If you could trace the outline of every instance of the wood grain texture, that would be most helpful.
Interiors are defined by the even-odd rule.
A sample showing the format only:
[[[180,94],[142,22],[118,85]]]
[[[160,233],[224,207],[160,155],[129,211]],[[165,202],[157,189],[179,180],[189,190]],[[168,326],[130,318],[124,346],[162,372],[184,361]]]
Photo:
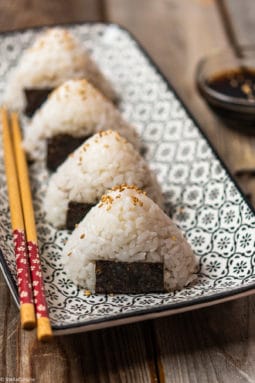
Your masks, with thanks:
[[[102,18],[100,2],[99,0],[74,0],[70,1],[62,0],[47,0],[43,1],[39,0],[5,0],[0,2],[0,30],[2,31],[44,25],[48,25],[60,23],[76,22],[86,20],[86,21],[99,20]]]
[[[254,363],[255,347],[254,343],[255,339],[255,330],[254,326],[255,310],[255,298],[246,298],[240,300],[227,303],[193,312],[158,320],[154,323],[156,335],[158,352],[159,358],[161,359],[165,374],[166,382],[199,383],[217,383],[250,383],[255,381],[255,367]]]
[[[40,376],[43,382],[49,382],[51,377],[60,382],[81,382],[86,376],[86,382],[112,383],[113,382],[133,382],[136,378],[138,382],[150,382],[150,370],[148,367],[146,346],[144,348],[143,331],[141,326],[136,325],[92,333],[68,336],[55,339],[52,344],[43,345],[33,342],[31,361],[34,376]],[[43,358],[44,364],[40,363]]]
[[[0,377],[33,378],[35,382],[45,382],[132,383],[229,383],[255,382],[255,369],[253,361],[255,357],[255,301],[252,297],[193,312],[148,322],[89,333],[55,338],[51,344],[39,344],[35,338],[35,332],[20,331],[18,312],[13,303],[2,276],[0,278]],[[142,43],[172,83],[197,119],[232,172],[239,170],[255,168],[254,139],[230,129],[212,112],[197,92],[194,77],[196,65],[200,58],[229,44],[215,0],[107,0],[103,1],[75,0],[71,2],[45,0],[41,3],[37,0],[13,0],[0,2],[0,29],[4,30],[34,25],[106,18],[111,21],[120,23],[128,28]],[[254,198],[255,183],[253,177],[246,173],[242,173],[237,177],[246,192]],[[237,10],[231,10],[233,16]]]
[[[6,285],[3,279],[2,273],[0,276],[0,339],[0,377],[4,377],[8,376],[8,372],[12,371],[16,375],[16,357],[17,335],[19,331],[19,317],[17,314],[17,310],[13,302],[12,298]]]
[[[25,331],[20,329],[18,311],[15,306],[1,274],[0,279],[0,300],[1,304],[0,317],[0,377],[29,378],[41,383],[57,382],[66,383],[74,382],[99,383],[111,383],[120,382],[131,383],[135,382],[144,383],[158,383],[157,373],[154,361],[154,351],[152,337],[152,323],[137,324],[94,332],[54,338],[51,343],[45,344],[37,342],[35,331]]]
[[[237,53],[241,46],[254,45],[253,37],[255,33],[255,2],[252,0],[241,1],[237,0],[217,0],[217,4],[220,12],[221,12],[222,21],[229,41],[229,45],[235,50],[237,46]],[[254,207],[255,205],[255,185],[254,168],[255,170],[254,162],[255,158],[254,153],[255,148],[254,139],[251,139],[251,145],[247,146],[244,148],[238,143],[239,150],[238,159],[242,157],[241,162],[237,160],[233,167],[233,171],[236,176],[236,179],[239,184],[246,193]],[[248,142],[248,136],[246,139]]]
[[[216,1],[208,0],[167,0],[163,1],[145,0],[136,1],[136,0],[107,0],[107,16],[109,20],[119,23],[130,30],[138,39],[146,49],[175,88],[180,96],[198,121],[215,148],[233,174],[239,169],[255,169],[255,138],[247,136],[240,131],[232,129],[215,114],[210,109],[204,100],[199,94],[196,87],[195,76],[197,64],[201,58],[209,55],[229,45],[229,41],[225,31]],[[244,192],[252,195],[254,183],[237,179]]]
[[[255,9],[254,0],[247,0],[243,1],[237,0],[217,0],[222,1],[227,11],[229,18],[231,21],[232,28],[234,33],[236,37],[237,42],[241,45],[254,45],[255,18]]]

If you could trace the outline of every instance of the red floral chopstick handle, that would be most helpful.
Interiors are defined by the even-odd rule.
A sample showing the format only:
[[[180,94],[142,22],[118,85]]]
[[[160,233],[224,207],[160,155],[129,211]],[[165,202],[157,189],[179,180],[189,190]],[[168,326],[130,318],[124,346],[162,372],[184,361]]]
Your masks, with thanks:
[[[37,318],[44,317],[48,317],[47,303],[46,300],[44,290],[44,286],[41,265],[39,255],[39,251],[37,243],[31,241],[27,242],[28,247],[28,251],[30,262],[30,267],[32,279],[33,290],[36,313]]]
[[[29,263],[27,256],[26,240],[25,237],[24,230],[13,229],[13,234],[15,250],[16,263],[17,273],[17,278],[18,288],[19,292],[20,304],[29,303],[33,304],[33,299],[31,285],[31,281]]]

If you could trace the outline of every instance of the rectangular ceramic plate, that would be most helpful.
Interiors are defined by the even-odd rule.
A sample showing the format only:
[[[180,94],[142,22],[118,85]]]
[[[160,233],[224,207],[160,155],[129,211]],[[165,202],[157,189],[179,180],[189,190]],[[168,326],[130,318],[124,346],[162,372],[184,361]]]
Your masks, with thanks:
[[[171,87],[139,45],[128,32],[116,25],[95,23],[67,26],[90,52],[102,70],[110,79],[121,97],[120,107],[125,118],[136,126],[148,150],[146,156],[151,166],[157,174],[166,198],[166,205],[175,222],[185,234],[200,262],[200,271],[198,282],[193,286],[174,293],[160,294],[116,295],[112,296],[98,295],[85,296],[82,289],[78,290],[65,274],[61,262],[61,254],[64,242],[68,236],[67,231],[57,231],[45,222],[42,206],[48,175],[43,166],[36,164],[30,167],[37,225],[44,278],[51,321],[56,334],[84,331],[166,315],[220,302],[253,293],[255,287],[254,258],[255,220],[253,211],[204,136],[198,125],[187,111]],[[1,146],[0,151],[0,222],[1,268],[17,305],[18,299],[16,284],[15,266],[2,150]],[[29,46],[40,31],[34,30],[3,34],[0,38],[0,91],[1,97],[6,84],[6,79],[11,68],[15,66],[23,50]]]

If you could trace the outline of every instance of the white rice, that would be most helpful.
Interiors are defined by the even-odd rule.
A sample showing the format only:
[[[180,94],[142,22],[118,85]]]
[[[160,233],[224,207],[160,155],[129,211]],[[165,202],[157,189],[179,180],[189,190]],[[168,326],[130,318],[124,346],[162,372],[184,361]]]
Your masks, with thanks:
[[[41,33],[31,47],[24,52],[17,66],[10,74],[4,101],[9,108],[20,111],[24,110],[26,103],[25,97],[23,91],[24,88],[54,88],[60,85],[65,81],[69,79],[80,78],[86,78],[98,88],[107,97],[112,100],[116,99],[116,95],[110,83],[102,74],[96,64],[74,36],[70,32],[65,29],[59,28],[51,28]]]
[[[78,137],[89,135],[102,130],[112,129],[117,131],[123,136],[127,138],[134,146],[139,147],[139,142],[138,135],[133,127],[124,121],[119,111],[96,89],[84,79],[82,80],[71,80],[64,83],[51,94],[48,99],[43,105],[35,114],[25,131],[24,147],[31,158],[37,158],[41,140],[61,134],[68,134]]]
[[[180,231],[165,213],[148,197],[134,187],[122,187],[118,190],[111,191],[103,197],[101,202],[93,208],[89,212],[73,232],[65,246],[63,253],[63,261],[66,271],[74,283],[91,291],[95,291],[95,260],[106,260],[128,262],[142,261],[144,262],[164,262],[164,285],[167,290],[181,289],[194,279],[197,266],[196,260],[191,248]]]
[[[134,147],[123,138],[116,132],[111,131],[104,131],[93,136],[89,139],[70,156],[67,159],[52,176],[49,182],[44,204],[47,220],[57,228],[65,227],[66,217],[69,201],[92,204],[96,204],[107,189],[111,188],[116,185],[127,184],[134,184],[141,188],[143,188],[152,199],[161,206],[163,205],[161,190],[155,176],[150,170],[146,162],[134,148]]]

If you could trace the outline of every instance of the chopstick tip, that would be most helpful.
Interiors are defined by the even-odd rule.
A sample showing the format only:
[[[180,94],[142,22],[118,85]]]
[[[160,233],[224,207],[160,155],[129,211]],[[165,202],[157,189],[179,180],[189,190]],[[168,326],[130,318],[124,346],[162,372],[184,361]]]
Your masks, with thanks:
[[[49,318],[47,317],[41,317],[37,319],[37,337],[39,341],[47,342],[52,340],[53,336],[52,330]]]
[[[34,307],[33,303],[25,303],[20,306],[21,324],[22,328],[25,329],[30,330],[36,327],[36,323]]]

